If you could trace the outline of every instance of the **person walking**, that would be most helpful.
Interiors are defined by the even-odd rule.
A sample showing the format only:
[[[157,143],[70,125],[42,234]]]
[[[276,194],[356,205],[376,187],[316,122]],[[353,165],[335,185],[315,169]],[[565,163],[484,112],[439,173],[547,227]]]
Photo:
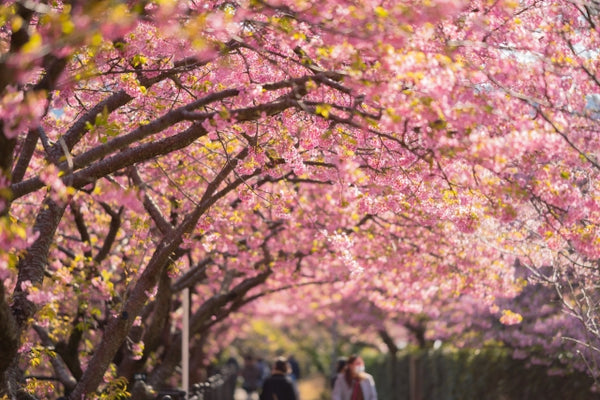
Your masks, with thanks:
[[[333,389],[335,385],[335,382],[338,376],[344,369],[346,365],[348,360],[347,357],[339,357],[337,360],[335,371],[332,375],[330,379],[331,390],[332,389]]]
[[[332,400],[377,400],[377,394],[373,377],[364,371],[364,362],[360,356],[353,355],[348,358],[346,365],[340,374],[336,378],[332,394]]]
[[[287,360],[291,369],[290,376],[294,382],[299,380],[301,376],[299,364],[294,355],[290,355]]]
[[[262,357],[259,357],[257,363],[258,366],[261,372],[261,374],[259,384],[259,388],[263,386],[262,385],[264,381],[271,373],[271,369],[269,365],[266,360]]]
[[[260,367],[253,356],[247,355],[244,360],[244,364],[239,373],[243,379],[242,386],[247,395],[247,400],[251,400],[253,393],[257,392],[260,387],[261,383],[262,376],[262,372]]]
[[[292,381],[288,375],[289,371],[289,366],[287,360],[281,356],[275,360],[271,374],[264,382],[260,396],[260,400],[298,400],[298,397]]]

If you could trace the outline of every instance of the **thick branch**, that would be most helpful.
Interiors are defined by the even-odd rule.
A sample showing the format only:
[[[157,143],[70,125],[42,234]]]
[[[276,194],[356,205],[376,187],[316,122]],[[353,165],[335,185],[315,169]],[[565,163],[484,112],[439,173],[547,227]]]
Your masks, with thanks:
[[[76,384],[76,380],[70,372],[66,364],[60,356],[61,355],[57,355],[52,357],[50,361],[54,369],[57,378],[64,386],[67,392],[72,391]],[[37,333],[41,340],[42,345],[49,348],[53,348],[54,344],[46,330],[38,325],[34,325],[33,328]]]
[[[165,235],[172,231],[173,226],[162,213],[155,202],[145,190],[147,185],[142,180],[136,168],[132,166],[129,170],[129,176],[137,187],[143,191],[143,204],[145,209],[148,213],[156,225],[163,235]]]
[[[83,373],[78,356],[79,352],[78,351],[80,343],[83,337],[83,333],[81,321],[84,317],[84,311],[81,306],[77,309],[77,314],[72,323],[71,333],[68,338],[67,342],[58,342],[55,347],[58,354],[59,353],[76,380],[80,379]]]
[[[109,225],[109,231],[105,239],[102,247],[98,253],[94,258],[95,263],[101,263],[108,255],[112,246],[114,243],[121,225],[121,219],[124,209],[123,205],[120,207],[118,212],[113,211],[106,203],[100,203],[105,210],[111,217],[111,221]]]
[[[156,352],[162,343],[165,331],[169,331],[168,319],[169,321],[173,293],[170,288],[171,284],[168,271],[168,268],[164,268],[161,275],[158,285],[157,293],[155,301],[146,308],[151,308],[151,311],[145,310],[144,315],[151,312],[151,316],[145,315],[141,317],[146,321],[149,320],[145,327],[141,340],[144,344],[144,349],[142,357],[137,360],[133,359],[129,354],[125,354],[125,356],[118,366],[118,375],[126,377],[130,381],[136,371],[145,364],[150,355]]]
[[[0,91],[4,91],[7,85],[10,85],[17,81],[15,75],[16,71],[15,67],[10,64],[11,56],[14,56],[29,40],[29,25],[34,13],[31,9],[25,7],[20,1],[15,4],[17,8],[16,13],[23,21],[21,26],[17,31],[13,32],[10,38],[10,48],[7,56],[0,58]]]
[[[5,371],[7,370],[14,359],[17,353],[19,347],[18,332],[17,325],[6,299],[4,283],[0,282],[0,354],[3,354],[0,358],[0,376],[4,376]],[[0,385],[0,394],[3,392],[2,388]]]
[[[220,310],[222,310],[227,304],[243,298],[249,290],[265,282],[268,277],[272,274],[272,270],[268,269],[264,269],[266,270],[252,277],[244,279],[244,280],[227,293],[216,295],[203,303],[190,319],[190,329],[191,333],[196,334],[200,332],[205,321],[209,319]]]
[[[18,270],[18,279],[13,300],[12,311],[17,321],[19,328],[23,329],[29,318],[33,317],[36,310],[34,304],[27,299],[27,291],[22,288],[23,283],[29,281],[35,286],[41,286],[43,279],[49,250],[54,238],[55,231],[63,215],[66,206],[58,204],[48,196],[47,196],[42,205],[35,222],[33,231],[39,236],[28,249],[24,257],[20,259],[17,266]]]
[[[39,136],[39,128],[29,130],[25,140],[22,144],[21,150],[15,166],[12,171],[11,182],[16,183],[22,181],[30,162],[35,150]]]
[[[172,291],[176,293],[182,290],[187,287],[189,288],[203,281],[207,277],[206,272],[206,267],[214,261],[209,257],[208,257],[198,263],[192,268],[189,270],[174,283],[172,287]]]
[[[184,120],[184,114],[191,111],[217,101],[236,96],[240,93],[237,89],[230,89],[208,95],[204,97],[179,108],[173,110],[165,114],[145,125],[142,125],[127,134],[116,137],[110,140],[106,143],[95,147],[84,153],[74,158],[73,162],[75,170],[81,168],[95,161],[114,153],[153,135]]]
[[[78,231],[81,238],[82,242],[87,243],[91,243],[91,239],[82,213],[77,202],[70,203],[70,208],[73,214],[75,223]],[[92,255],[91,249],[84,250],[84,256],[91,259]]]
[[[399,350],[398,346],[396,345],[394,340],[385,329],[381,329],[377,331],[379,335],[382,340],[386,345],[388,349],[391,354],[396,354]]]
[[[201,216],[218,200],[219,196],[213,196],[218,187],[232,172],[239,161],[247,156],[249,150],[245,148],[237,156],[226,163],[220,172],[208,186],[199,204],[172,232],[165,236],[156,249],[150,260],[132,289],[118,317],[114,317],[108,321],[104,335],[88,365],[88,368],[70,397],[71,400],[78,400],[83,396],[96,390],[102,379],[103,374],[127,335],[135,319],[140,313],[148,298],[148,294],[154,287],[163,270],[168,263],[170,257],[177,249],[183,240],[183,237],[193,230]]]
[[[0,119],[0,178],[9,177],[10,172],[13,160],[13,155],[16,144],[16,140],[14,138],[8,139],[4,133],[4,121]],[[0,195],[0,199],[6,201],[7,203],[13,199],[9,196],[5,195]],[[8,211],[8,207],[3,207],[5,208],[0,208],[0,216],[5,215]]]
[[[156,298],[154,303],[154,307],[151,322],[148,326],[143,339],[145,344],[144,355],[144,359],[148,358],[149,352],[157,348],[161,343],[161,336],[164,330],[169,328],[167,322],[169,318],[170,314],[173,292],[171,288],[171,282],[167,270],[165,269],[160,279]]]
[[[33,88],[34,91],[44,91],[47,93],[47,97],[50,98],[52,92],[56,87],[57,80],[63,72],[67,65],[68,61],[68,57],[57,57],[50,53],[44,56],[43,61],[43,65],[44,73],[42,77]]]
[[[63,178],[66,181],[70,179],[73,187],[79,189],[96,180],[109,175],[115,172],[141,162],[149,160],[157,156],[166,154],[184,148],[207,133],[206,129],[199,124],[194,124],[189,128],[177,134],[161,140],[140,145],[136,147],[125,150],[77,172],[72,175],[68,175]],[[40,189],[44,185],[40,178],[33,178],[12,186],[14,198],[18,198],[26,194]]]
[[[272,271],[268,269],[255,276],[247,279],[246,279],[228,293],[214,296],[203,303],[199,310],[192,317],[190,321],[190,335],[202,335],[210,325],[205,323],[206,319],[210,319],[214,314],[221,314],[227,304],[245,296],[248,291],[253,288],[264,283]],[[151,384],[158,386],[170,376],[181,358],[181,333],[179,332],[172,337],[171,344],[168,353],[159,366],[154,370],[150,379]]]
[[[109,113],[121,107],[134,99],[123,90],[113,94],[97,104],[91,109],[76,121],[62,138],[68,149],[72,150],[74,146],[78,143],[88,130],[86,125],[94,123],[97,115],[101,113],[106,109]],[[49,159],[58,161],[63,154],[63,150],[58,142],[50,149]]]

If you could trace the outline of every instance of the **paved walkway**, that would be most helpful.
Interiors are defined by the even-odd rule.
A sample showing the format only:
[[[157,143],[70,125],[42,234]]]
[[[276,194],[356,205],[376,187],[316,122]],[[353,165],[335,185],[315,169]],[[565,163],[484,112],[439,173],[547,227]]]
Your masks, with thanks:
[[[321,400],[321,394],[324,389],[325,379],[321,376],[315,376],[304,379],[299,380],[299,394],[300,400]],[[234,400],[247,400],[246,396],[246,392],[242,389],[238,387],[235,392]],[[258,400],[258,394],[254,393],[251,400]]]

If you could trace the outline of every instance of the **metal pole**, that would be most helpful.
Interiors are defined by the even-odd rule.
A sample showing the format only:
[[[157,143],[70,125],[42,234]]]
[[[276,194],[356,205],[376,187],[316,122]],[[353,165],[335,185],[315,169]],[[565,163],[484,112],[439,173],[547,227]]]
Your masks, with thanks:
[[[189,323],[190,307],[189,288],[184,288],[183,293],[183,305],[182,338],[182,389],[185,393],[185,397],[187,398],[189,389]]]

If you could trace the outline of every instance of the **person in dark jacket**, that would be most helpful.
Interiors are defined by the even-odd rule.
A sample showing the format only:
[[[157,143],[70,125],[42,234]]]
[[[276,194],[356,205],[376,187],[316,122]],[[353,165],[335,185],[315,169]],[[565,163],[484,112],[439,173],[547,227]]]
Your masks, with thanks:
[[[298,397],[292,381],[287,375],[289,371],[288,363],[285,358],[278,358],[274,363],[271,376],[266,379],[263,384],[260,396],[260,400],[298,400]]]
[[[255,359],[252,355],[247,355],[244,360],[244,365],[238,373],[243,379],[242,387],[246,394],[247,395],[246,400],[251,400],[253,397],[253,393],[256,393],[260,387],[262,383],[262,374],[261,369]]]
[[[301,377],[300,372],[300,367],[298,361],[296,360],[294,355],[290,355],[287,360],[291,369],[290,377],[291,377],[294,382],[298,381]]]

